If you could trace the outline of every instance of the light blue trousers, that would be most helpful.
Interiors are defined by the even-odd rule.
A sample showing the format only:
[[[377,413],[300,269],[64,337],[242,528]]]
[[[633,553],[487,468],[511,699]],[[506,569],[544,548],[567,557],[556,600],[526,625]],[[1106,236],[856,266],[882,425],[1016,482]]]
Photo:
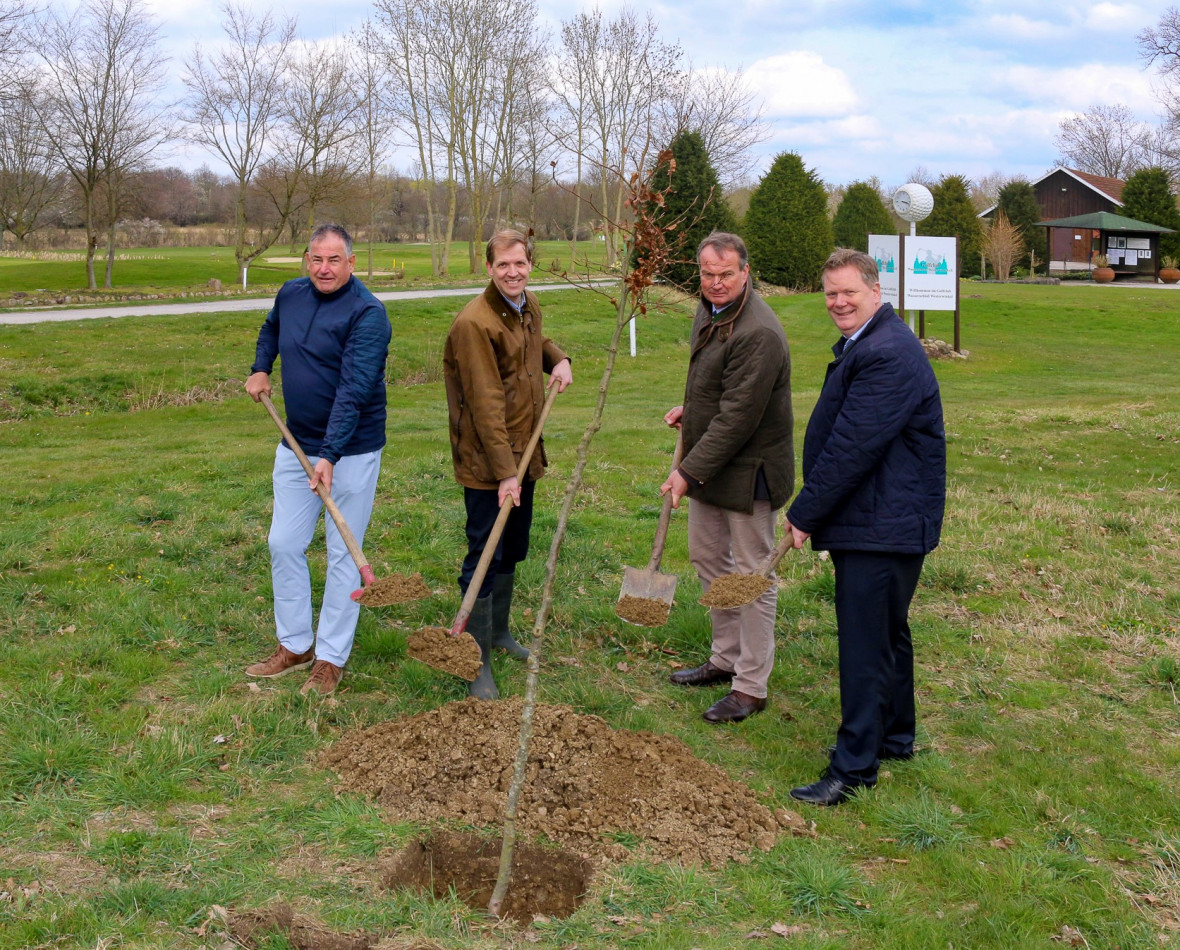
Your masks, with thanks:
[[[306,554],[323,507],[320,496],[308,488],[308,478],[293,452],[280,443],[276,451],[273,475],[274,509],[269,537],[276,630],[279,642],[287,649],[299,655],[316,645],[316,658],[343,668],[351,652],[360,607],[349,595],[361,586],[360,574],[331,518],[326,518],[327,575],[317,628],[314,633],[311,583]],[[342,458],[334,466],[331,495],[349,527],[361,545],[372,512],[380,466],[381,450]],[[313,467],[319,458],[310,457]]]

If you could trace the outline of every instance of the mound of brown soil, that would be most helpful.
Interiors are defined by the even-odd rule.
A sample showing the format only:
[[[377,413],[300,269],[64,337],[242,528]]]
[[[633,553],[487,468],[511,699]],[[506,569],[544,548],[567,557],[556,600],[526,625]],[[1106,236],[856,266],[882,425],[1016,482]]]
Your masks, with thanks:
[[[367,934],[340,934],[324,928],[312,918],[299,914],[287,903],[279,903],[264,909],[231,914],[227,921],[230,932],[237,943],[252,950],[271,944],[274,937],[279,937],[296,950],[370,950],[378,944],[380,936]]]
[[[622,844],[637,845],[648,858],[720,866],[730,859],[741,860],[754,849],[770,850],[780,826],[798,825],[798,819],[784,811],[777,817],[745,786],[695,756],[678,738],[650,733],[615,730],[599,717],[580,715],[567,706],[538,704],[535,712],[534,731],[518,815],[518,830],[528,837],[544,836],[579,851],[622,861],[633,856]],[[324,752],[321,763],[339,773],[342,789],[377,799],[397,821],[429,822],[444,819],[480,826],[501,823],[513,771],[522,710],[522,699],[487,702],[468,698],[419,715],[346,734]]]

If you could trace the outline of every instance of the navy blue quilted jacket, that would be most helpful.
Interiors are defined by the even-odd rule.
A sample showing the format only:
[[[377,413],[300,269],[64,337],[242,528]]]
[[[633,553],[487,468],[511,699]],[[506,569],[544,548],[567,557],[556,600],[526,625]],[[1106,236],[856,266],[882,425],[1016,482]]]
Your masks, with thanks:
[[[829,365],[824,384],[808,424],[803,449],[803,487],[786,513],[790,523],[810,534],[814,550],[850,550],[927,554],[938,545],[944,513],[946,462],[944,425],[938,383],[921,344],[888,303],[876,312],[863,334]]]
[[[392,330],[385,307],[354,275],[332,294],[321,294],[306,276],[285,282],[260,330],[252,372],[270,372],[279,357],[287,424],[306,455],[321,457],[334,464],[342,457],[369,453],[385,446],[386,406],[385,363]]]

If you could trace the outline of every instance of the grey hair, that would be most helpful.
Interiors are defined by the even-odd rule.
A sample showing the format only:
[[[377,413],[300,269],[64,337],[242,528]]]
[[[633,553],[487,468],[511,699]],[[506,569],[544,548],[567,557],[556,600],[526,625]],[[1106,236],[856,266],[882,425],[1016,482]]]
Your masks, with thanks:
[[[699,264],[701,255],[706,248],[712,248],[716,253],[721,254],[732,251],[738,254],[740,261],[740,267],[745,268],[748,264],[748,254],[746,246],[742,238],[736,234],[727,232],[713,231],[699,243],[696,256]]]
[[[343,226],[332,223],[318,225],[313,231],[308,242],[309,248],[325,238],[331,236],[338,237],[344,244],[346,251],[346,256],[351,257],[353,253],[353,238]]]

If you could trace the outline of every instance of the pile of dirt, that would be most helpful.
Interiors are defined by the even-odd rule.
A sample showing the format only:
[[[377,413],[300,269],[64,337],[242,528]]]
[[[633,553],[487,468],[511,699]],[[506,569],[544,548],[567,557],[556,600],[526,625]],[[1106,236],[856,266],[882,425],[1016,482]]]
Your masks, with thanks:
[[[407,642],[407,655],[436,669],[459,677],[469,682],[474,681],[479,674],[482,665],[480,649],[472,636],[465,632],[452,637],[447,629],[440,627],[425,627],[411,635]]]
[[[768,590],[774,582],[759,574],[727,574],[715,579],[698,603],[707,607],[726,609],[744,606],[751,603]]]
[[[655,627],[664,625],[669,617],[671,606],[669,602],[662,600],[636,597],[629,595],[622,595],[616,605],[616,613],[621,619],[640,626]]]
[[[580,852],[620,861],[635,857],[622,843],[634,844],[647,858],[720,867],[729,859],[742,860],[754,849],[770,850],[781,825],[796,831],[799,819],[784,810],[775,814],[758,802],[752,790],[695,757],[679,739],[650,733],[614,730],[601,718],[576,714],[569,706],[537,704],[518,818],[518,832],[533,839],[542,836]],[[321,764],[338,772],[341,789],[373,797],[399,822],[453,821],[478,826],[501,823],[514,766],[523,702],[517,698],[490,703],[470,698],[419,715],[346,734],[323,753]]]
[[[416,573],[408,577],[400,574],[378,579],[365,589],[358,601],[362,605],[368,607],[390,606],[419,600],[430,596],[432,592],[425,583],[420,573]]]
[[[260,910],[240,912],[229,915],[227,922],[230,933],[237,943],[252,950],[273,945],[275,936],[282,939],[295,950],[372,950],[379,942],[379,936],[368,934],[339,934],[324,928],[313,919],[296,913],[289,903],[279,903]]]

